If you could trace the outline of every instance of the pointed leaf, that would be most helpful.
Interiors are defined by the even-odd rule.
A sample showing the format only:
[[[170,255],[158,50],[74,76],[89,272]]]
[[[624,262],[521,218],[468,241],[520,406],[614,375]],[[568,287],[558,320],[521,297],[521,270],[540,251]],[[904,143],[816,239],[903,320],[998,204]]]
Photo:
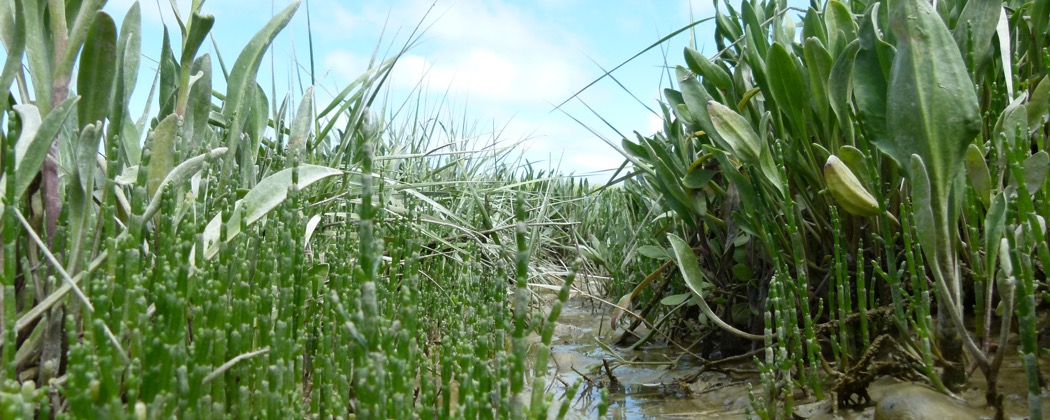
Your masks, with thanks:
[[[14,110],[23,116],[23,124],[30,123],[37,127],[23,126],[23,136],[20,136],[16,144],[16,159],[15,196],[20,197],[25,193],[39,171],[47,155],[51,145],[80,98],[75,95],[62,102],[39,122],[39,113],[34,105],[15,105]],[[6,192],[7,182],[5,178],[0,184],[0,191]],[[30,132],[32,137],[28,137]]]
[[[1001,156],[1005,156],[1007,153],[1002,142],[1004,135],[1008,144],[1016,144],[1018,134],[1026,136],[1029,131],[1029,125],[1027,116],[1028,112],[1025,105],[1026,95],[1022,94],[1007,105],[997,121],[993,131],[994,135],[992,141],[994,146]]]
[[[753,164],[757,164],[763,151],[761,139],[745,118],[728,107],[712,100],[707,102],[707,113],[710,117],[713,126],[718,134],[724,141],[731,153],[743,161]]]
[[[781,108],[781,112],[790,116],[792,125],[798,130],[804,130],[807,123],[807,112],[810,108],[808,85],[799,69],[796,58],[791,54],[780,43],[775,43],[770,47],[766,56],[766,66],[777,71],[769,71],[768,78],[769,89],[775,101]]]
[[[156,193],[154,193],[148,208],[144,211],[142,217],[147,220],[151,218],[159,211],[163,194],[167,189],[187,182],[201,171],[206,163],[213,161],[221,156],[226,152],[226,148],[221,147],[213,150],[207,153],[193,157],[181,163],[170,171],[158,185]]]
[[[679,98],[685,106],[677,106],[676,110],[685,121],[705,132],[712,141],[721,148],[730,149],[727,143],[721,138],[720,133],[716,130],[708,113],[707,108],[708,101],[712,101],[711,96],[687,69],[677,65],[676,73],[681,91],[680,98],[675,96],[677,92],[665,90],[665,95],[673,105]]]
[[[827,5],[824,11],[825,24],[827,28],[829,48],[832,55],[838,57],[847,45],[857,38],[857,28],[852,14],[847,7],[840,0],[831,0]]]
[[[630,310],[632,298],[632,294],[628,294],[621,297],[621,298],[613,309],[610,314],[610,327],[615,330],[618,322],[624,313],[625,310]]]
[[[253,97],[256,91],[256,75],[263,57],[268,47],[276,36],[288,23],[300,4],[300,0],[296,0],[273,17],[269,23],[256,34],[240,54],[233,67],[227,86],[227,95],[222,114],[229,123],[227,130],[228,146],[231,154],[237,153],[236,148],[246,120],[249,116],[249,110],[253,104]],[[227,159],[228,165],[233,163],[235,159]]]
[[[1002,0],[983,0],[979,1],[968,1],[959,16],[953,32],[953,36],[962,57],[966,57],[972,52],[975,63],[966,63],[972,72],[977,72],[991,57],[991,52],[993,44],[993,39],[1002,9]],[[969,45],[972,37],[973,45]]]
[[[152,196],[157,192],[161,183],[175,165],[175,144],[177,131],[180,121],[179,115],[171,114],[160,122],[150,135],[152,137],[148,170],[147,187],[148,193]]]
[[[936,264],[934,255],[939,245],[948,246],[947,244],[939,244],[937,223],[934,212],[932,191],[923,160],[917,155],[912,155],[910,172],[911,176],[910,183],[912,190],[912,210],[917,238],[923,252],[931,262],[927,265],[934,271],[939,271],[941,267]]]
[[[210,31],[215,21],[214,15],[201,15],[195,10],[191,16],[190,32],[186,37],[184,41],[180,63],[189,63],[193,62],[200,47]]]
[[[853,125],[849,102],[853,92],[853,81],[854,65],[860,46],[860,42],[855,40],[846,47],[843,53],[837,56],[832,67],[828,82],[828,102],[836,117],[838,127],[843,133],[842,137],[848,142],[853,140]]]
[[[680,271],[684,278],[687,286],[692,293],[696,301],[705,315],[723,329],[735,335],[751,339],[763,340],[763,337],[741,331],[722,321],[711,309],[704,300],[707,288],[712,287],[697,262],[696,256],[686,242],[674,234],[668,234],[668,238],[674,251],[676,261]]]
[[[680,305],[688,300],[692,297],[690,293],[681,293],[683,294],[670,295],[665,297],[661,299],[660,304],[666,306],[676,306]]]
[[[690,47],[686,47],[684,52],[685,60],[691,71],[703,77],[705,81],[709,81],[720,89],[727,91],[732,90],[732,81],[730,75],[723,69],[706,58],[701,53]]]
[[[77,88],[82,99],[78,107],[78,120],[79,128],[83,129],[86,125],[104,121],[110,109],[116,72],[117,31],[113,19],[104,12],[98,12],[88,31],[81,56],[77,81]]]
[[[1050,113],[1050,77],[1043,76],[1033,92],[1030,100],[1027,105],[1027,117],[1030,127],[1034,130],[1042,126],[1047,122],[1047,118]]]
[[[7,55],[0,76],[0,91],[7,92],[18,71],[22,68],[26,43],[26,29],[22,2],[14,2],[13,9],[6,1],[0,8],[0,27],[3,31],[0,35]],[[7,110],[9,105],[5,96],[2,108]]]
[[[828,83],[833,63],[832,57],[816,37],[806,38],[804,50],[805,66],[808,71],[809,95],[812,107],[824,124],[830,124],[828,117],[829,104]]]
[[[683,185],[688,188],[695,189],[699,189],[704,188],[717,173],[715,171],[702,169],[697,168],[689,171],[683,181]]]
[[[288,144],[288,148],[303,151],[305,151],[306,143],[314,124],[313,111],[313,95],[314,89],[311,85],[305,92],[299,106],[291,125],[291,135]]]
[[[966,158],[967,175],[974,192],[978,198],[986,207],[990,205],[991,195],[991,176],[984,156],[976,144],[971,144],[968,148]]]
[[[307,164],[294,168],[288,168],[273,174],[263,179],[242,198],[237,202],[227,225],[227,240],[234,238],[240,233],[241,208],[245,210],[246,214],[245,225],[250,226],[281,204],[287,197],[288,190],[292,185],[292,170],[299,170],[297,187],[303,189],[323,179],[343,174],[342,171],[327,167]],[[212,258],[218,251],[218,243],[222,214],[216,214],[206,227],[203,236],[205,258]]]
[[[822,12],[818,12],[815,8],[809,7],[803,20],[803,29],[802,33],[803,39],[816,38],[822,45],[828,45],[829,40],[824,26],[824,22],[821,16]]]
[[[1025,185],[1029,193],[1033,195],[1040,190],[1047,178],[1048,172],[1050,172],[1050,156],[1044,149],[1028,157],[1022,164]],[[1011,178],[1010,183],[1012,188],[1016,188],[1017,183],[1015,179]]]
[[[985,220],[984,234],[985,260],[985,268],[990,271],[994,270],[995,265],[999,249],[999,244],[1006,226],[1006,194],[1000,191],[991,201]]]
[[[209,119],[212,107],[212,67],[210,55],[205,54],[196,59],[191,68],[191,79],[189,85],[189,95],[184,124],[184,139],[194,145],[208,144],[209,137],[214,135],[212,129],[209,125]]]
[[[645,245],[638,248],[638,253],[646,257],[651,259],[664,260],[670,257],[666,250],[655,246],[649,245]]]
[[[980,131],[981,119],[977,96],[958,48],[940,17],[925,0],[901,0],[891,3],[890,18],[891,26],[897,39],[897,52],[894,58],[887,98],[887,127],[892,140],[879,145],[881,149],[900,163],[907,162],[914,153],[920,156],[929,177],[933,205],[947,207],[948,190],[963,163],[967,147]]]

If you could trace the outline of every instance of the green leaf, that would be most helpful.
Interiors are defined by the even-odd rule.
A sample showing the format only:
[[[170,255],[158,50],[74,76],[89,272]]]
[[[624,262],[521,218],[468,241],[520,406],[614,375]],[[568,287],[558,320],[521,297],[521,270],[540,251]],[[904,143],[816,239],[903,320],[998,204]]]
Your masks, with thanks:
[[[999,249],[999,244],[1005,230],[1006,226],[1007,200],[1004,192],[1000,192],[992,199],[985,218],[984,233],[985,267],[989,275],[994,271]]]
[[[744,162],[757,167],[763,176],[783,197],[786,193],[787,187],[773,161],[772,153],[765,147],[758,135],[744,117],[724,105],[714,101],[708,101],[708,113],[715,128],[732,153]]]
[[[694,296],[701,299],[707,295],[707,289],[711,287],[710,283],[704,274],[697,262],[696,256],[692,251],[691,247],[683,240],[674,234],[667,234],[674,251],[675,260],[685,280],[687,286]]]
[[[1029,124],[1027,116],[1028,112],[1025,104],[1026,96],[1023,94],[1008,104],[996,122],[993,133],[998,134],[993,136],[992,141],[995,148],[1001,156],[1005,156],[1007,152],[1002,142],[1004,135],[1008,144],[1016,144],[1018,134],[1025,135],[1029,132]]]
[[[1050,115],[1050,77],[1043,76],[1037,85],[1027,105],[1027,117],[1030,127],[1036,128],[1040,127],[1046,123],[1048,115]]]
[[[120,76],[123,78],[117,82],[121,88],[116,94],[115,99],[126,105],[130,99],[137,82],[141,58],[141,13],[139,4],[136,0],[129,9],[122,22],[118,39],[118,54]]]
[[[78,173],[76,178],[79,178],[81,186],[86,193],[90,193],[93,189],[94,171],[98,165],[96,157],[98,155],[99,145],[102,135],[103,127],[90,124],[83,128],[78,139],[76,157],[76,165]],[[89,126],[94,128],[91,130],[87,129]]]
[[[305,151],[306,143],[314,124],[313,111],[313,95],[314,89],[311,85],[306,91],[303,96],[291,125],[291,133],[287,148],[296,150]]]
[[[859,35],[859,49],[856,53],[852,67],[853,77],[853,91],[858,118],[863,124],[866,138],[878,147],[891,141],[886,122],[888,81],[886,75],[882,70],[878,55],[876,43],[882,42],[875,34],[874,22],[871,13],[879,8],[877,3],[869,11],[862,22]],[[897,161],[899,166],[906,167],[906,161]]]
[[[269,120],[269,104],[265,92],[259,84],[255,84],[256,91],[252,98],[253,103],[249,110],[249,118],[247,124],[246,130],[252,145],[251,151],[252,161],[253,163],[258,155],[261,142]]]
[[[189,63],[193,62],[197,52],[213,26],[215,21],[214,15],[201,15],[195,10],[191,16],[191,20],[189,33],[184,40],[180,63]]]
[[[56,52],[52,43],[49,26],[45,22],[42,0],[26,1],[23,7],[25,29],[26,33],[25,50],[27,51],[26,60],[35,95],[34,97],[42,115],[47,116],[50,109],[52,94],[52,78],[54,71]]]
[[[748,163],[757,164],[763,151],[762,141],[746,119],[742,116],[723,104],[711,100],[706,103],[707,112],[715,130],[725,143],[726,149],[739,159]]]
[[[847,46],[857,38],[857,28],[852,15],[847,6],[838,0],[831,0],[827,5],[824,11],[825,24],[827,28],[828,40],[829,49],[832,55],[838,57]]]
[[[676,306],[680,305],[685,302],[691,298],[691,293],[684,293],[682,294],[670,295],[665,297],[661,299],[660,304],[666,306]]]
[[[665,260],[670,258],[670,256],[666,250],[655,246],[649,245],[645,245],[638,248],[638,253],[650,259]]]
[[[687,69],[677,65],[676,73],[681,91],[680,97],[673,91],[665,90],[665,96],[671,104],[684,104],[684,106],[677,106],[675,109],[683,120],[705,132],[714,143],[723,149],[730,150],[729,146],[715,128],[707,110],[707,103],[713,99],[703,87]]]
[[[1022,164],[1024,181],[1028,192],[1032,195],[1036,194],[1042,187],[1050,171],[1050,156],[1044,149],[1028,157]],[[1016,188],[1016,179],[1010,178],[1010,188]]]
[[[743,20],[745,30],[743,34],[749,39],[749,46],[753,47],[755,52],[758,57],[765,57],[767,53],[769,35],[763,22],[765,21],[765,16],[759,16],[761,9],[757,9],[749,2],[746,1],[741,3],[741,9],[740,13]]]
[[[287,197],[288,190],[292,185],[292,172],[298,169],[298,188],[303,189],[323,179],[344,174],[339,170],[322,166],[305,164],[295,168],[286,168],[263,179],[240,200],[236,203],[227,226],[227,240],[233,239],[240,233],[241,217],[242,208],[246,213],[245,225],[250,226],[281,204]],[[222,214],[216,214],[205,228],[203,235],[204,251],[205,258],[212,258],[218,251],[218,244]]]
[[[207,153],[196,156],[186,160],[171,170],[157,186],[157,190],[153,195],[149,205],[143,213],[142,217],[147,220],[151,218],[159,211],[162,200],[162,196],[165,191],[173,186],[180,185],[188,181],[196,174],[201,171],[206,163],[213,161],[221,156],[227,151],[225,147],[219,147]]]
[[[870,172],[867,161],[867,157],[858,149],[849,145],[844,145],[838,149],[838,157],[860,181],[866,190],[874,190],[874,185],[871,179]]]
[[[5,46],[6,60],[0,75],[0,92],[7,92],[18,71],[22,68],[26,41],[26,34],[25,21],[22,2],[14,2],[13,9],[5,2],[0,8],[0,27],[3,31],[0,35]],[[7,101],[6,95],[3,96],[1,110],[6,111],[10,105]]]
[[[983,0],[979,1],[967,1],[959,17],[953,32],[953,36],[961,56],[965,57],[970,54],[971,48],[975,63],[966,63],[969,69],[974,73],[978,72],[991,57],[993,38],[1003,5],[1001,0]],[[973,46],[969,45],[972,36]]]
[[[805,40],[804,52],[805,66],[808,71],[809,91],[811,106],[824,124],[830,125],[829,116],[829,90],[828,83],[833,63],[832,57],[817,38],[811,37]]]
[[[911,176],[910,183],[912,190],[912,210],[917,238],[925,255],[930,262],[928,266],[935,272],[935,276],[939,276],[941,269],[935,262],[935,253],[939,246],[949,246],[938,241],[939,233],[937,220],[935,216],[933,204],[933,193],[924,163],[918,155],[912,155],[910,172]]]
[[[148,167],[147,190],[151,197],[157,192],[161,183],[175,165],[175,145],[177,130],[180,123],[180,117],[175,114],[170,114],[160,122],[150,135],[152,137],[150,143],[150,158]]]
[[[136,84],[141,56],[141,20],[139,3],[135,2],[129,9],[122,22],[117,42],[116,61],[115,66],[116,72],[112,97],[112,104],[109,116],[110,120],[107,126],[107,138],[118,139],[122,148],[119,156],[124,157],[133,155],[137,158],[141,153],[138,136],[124,136],[125,128],[130,124],[130,100]],[[130,162],[132,159],[117,159],[119,165]]]
[[[700,189],[705,187],[717,173],[717,172],[710,170],[696,168],[689,171],[683,180],[683,185],[688,188],[695,189]]]
[[[976,144],[971,144],[968,148],[966,158],[967,173],[970,184],[978,198],[986,207],[990,205],[991,195],[991,176],[984,155]]]
[[[158,118],[162,118],[167,116],[174,112],[179,79],[178,71],[179,65],[175,60],[167,28],[166,26],[163,31],[162,46],[159,67],[159,84],[157,87],[159,94],[159,102],[160,106],[159,111]]]
[[[891,140],[876,145],[905,168],[912,155],[920,156],[929,176],[932,204],[940,211],[947,211],[949,188],[963,163],[967,147],[980,131],[981,117],[976,93],[956,44],[936,11],[927,2],[920,0],[902,0],[894,2],[890,12],[890,23],[898,42],[887,95],[887,126]]]
[[[776,43],[770,47],[766,56],[766,66],[777,71],[771,71],[768,75],[768,85],[774,99],[779,106],[782,112],[790,116],[792,124],[800,133],[806,131],[807,119],[807,112],[810,108],[808,84],[799,69],[798,60],[780,44]]]
[[[851,114],[850,100],[854,84],[853,80],[854,66],[857,54],[860,49],[860,42],[855,40],[846,47],[843,53],[837,56],[832,67],[828,82],[828,93],[829,104],[836,117],[837,125],[842,132],[842,137],[848,142],[853,140],[853,121]]]
[[[625,138],[621,140],[621,144],[625,152],[632,156],[641,160],[647,163],[650,158],[648,153],[644,147],[629,140]]]
[[[189,94],[187,108],[184,117],[184,139],[194,146],[188,147],[191,151],[196,145],[209,144],[209,138],[215,134],[209,125],[209,118],[212,107],[212,67],[210,55],[204,54],[196,59],[191,68],[192,74],[189,85]]]
[[[695,73],[702,76],[706,80],[710,82],[720,89],[727,91],[731,91],[733,86],[731,76],[723,69],[709,60],[696,50],[690,47],[685,47],[685,60],[690,70]]]
[[[818,12],[815,8],[809,7],[803,20],[803,29],[802,33],[803,39],[816,38],[822,45],[828,45],[829,40],[824,26],[824,22],[821,16],[823,12]]]
[[[704,300],[707,288],[711,287],[709,282],[703,273],[691,248],[684,240],[673,234],[668,234],[668,238],[674,251],[676,261],[680,271],[684,278],[687,286],[699,305],[704,315],[723,329],[735,335],[751,339],[763,340],[763,337],[741,331],[722,321],[711,309]]]
[[[90,212],[90,195],[93,190],[93,183],[94,179],[93,172],[97,164],[95,159],[102,128],[89,123],[81,129],[77,144],[76,156],[77,154],[76,166],[77,170],[73,175],[72,185],[80,188],[72,188],[68,190],[67,198],[70,204],[68,211],[70,220],[71,236],[74,240],[74,251],[79,250],[79,246],[83,240],[83,232],[86,228],[86,222]]]
[[[117,30],[112,18],[104,12],[98,12],[88,32],[81,56],[77,81],[78,92],[83,99],[78,106],[78,123],[81,131],[86,125],[104,121],[110,109],[116,73]]]
[[[320,280],[327,279],[330,271],[330,265],[326,263],[319,263],[312,266],[307,273],[307,276]]]
[[[22,132],[15,146],[16,159],[15,196],[20,197],[25,193],[43,164],[52,143],[68,117],[74,109],[79,97],[75,95],[62,102],[42,120],[39,119],[39,112],[35,105],[17,105],[13,108],[22,116],[23,125]],[[7,180],[1,177],[0,192],[6,192]]]
[[[781,19],[774,20],[774,43],[789,49],[793,45],[795,37],[795,24],[790,14],[785,13]]]
[[[751,281],[753,277],[753,271],[748,264],[737,264],[732,267],[732,272],[735,278],[741,282],[745,283]]]
[[[242,51],[234,64],[227,86],[227,94],[222,113],[229,124],[226,135],[229,152],[234,156],[243,129],[254,101],[253,97],[256,91],[256,75],[265,52],[276,36],[288,23],[300,4],[300,0],[296,0],[272,18],[269,23],[256,34]],[[226,159],[226,166],[233,165],[234,159]]]
[[[746,324],[749,320],[752,313],[749,303],[745,302],[741,302],[733,305],[730,310],[731,312],[731,318],[734,323],[740,325]]]

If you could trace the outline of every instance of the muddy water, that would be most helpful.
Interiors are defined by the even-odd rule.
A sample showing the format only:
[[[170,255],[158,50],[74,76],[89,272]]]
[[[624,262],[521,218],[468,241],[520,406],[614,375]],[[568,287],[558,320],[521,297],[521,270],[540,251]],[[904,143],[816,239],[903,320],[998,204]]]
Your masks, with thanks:
[[[565,307],[556,327],[551,349],[548,379],[556,401],[561,401],[567,386],[582,378],[583,382],[569,412],[571,418],[592,418],[596,415],[602,387],[610,392],[608,415],[614,419],[667,418],[741,418],[749,404],[746,378],[719,372],[704,372],[695,383],[686,383],[681,380],[700,370],[700,362],[689,355],[681,357],[681,351],[657,344],[635,351],[613,347],[614,355],[600,346],[596,339],[610,344],[620,332],[610,332],[607,308],[592,305],[582,299],[573,299]],[[611,382],[606,370],[606,363],[617,381]],[[749,362],[743,368],[754,368]]]
[[[619,333],[610,331],[607,307],[592,304],[582,298],[574,298],[565,307],[556,327],[548,373],[549,392],[555,395],[555,403],[551,413],[555,413],[568,385],[582,378],[584,382],[572,403],[568,418],[595,418],[602,388],[609,391],[609,417],[616,419],[676,418],[745,418],[745,409],[749,407],[748,382],[760,386],[755,376],[744,372],[755,369],[751,361],[727,366],[726,371],[709,371],[702,373],[695,382],[687,383],[681,380],[700,370],[701,362],[690,356],[681,357],[681,350],[654,343],[634,352],[612,346],[615,355],[598,345],[596,339],[610,344]],[[1019,358],[1013,351],[1005,359],[1000,375],[1000,388],[1004,395],[1007,418],[1024,418],[1027,414],[1027,397],[1024,371]],[[820,402],[798,401],[797,418],[832,419],[875,419],[875,406],[861,410],[834,410],[830,399]],[[995,413],[984,406],[984,377],[978,372],[971,376],[968,388],[959,395],[966,401],[946,399],[946,403],[959,405],[978,418],[989,418]],[[908,385],[891,378],[880,378],[869,387],[870,396],[877,402],[895,390]],[[1042,401],[1043,413],[1050,413],[1050,395],[1045,387]],[[1050,360],[1043,358],[1039,363],[1045,375],[1050,374]],[[611,383],[605,364],[617,380]],[[1007,347],[1016,348],[1016,336]],[[533,337],[534,345],[540,345],[538,338]],[[929,401],[935,405],[943,402]]]

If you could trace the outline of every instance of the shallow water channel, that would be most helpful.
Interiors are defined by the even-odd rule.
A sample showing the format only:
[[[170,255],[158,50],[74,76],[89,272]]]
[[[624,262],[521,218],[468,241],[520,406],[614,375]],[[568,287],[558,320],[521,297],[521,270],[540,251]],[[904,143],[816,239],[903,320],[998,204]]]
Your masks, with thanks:
[[[700,370],[703,362],[689,355],[682,357],[681,349],[668,347],[656,341],[635,351],[613,346],[605,350],[595,339],[611,344],[620,331],[610,331],[608,307],[577,296],[567,303],[558,321],[552,342],[547,381],[549,385],[547,392],[556,395],[551,414],[555,414],[568,386],[583,377],[584,381],[572,402],[568,418],[595,418],[602,388],[609,389],[608,416],[614,419],[681,418],[745,418],[745,409],[749,407],[748,382],[753,383],[757,393],[759,386],[754,364],[750,359],[704,371],[694,382],[688,383],[682,379],[694,376]],[[1027,410],[1024,372],[1018,357],[1010,356],[1005,359],[1000,375],[1000,385],[1005,397],[1007,418],[1025,418]],[[984,377],[978,372],[971,376],[969,388],[960,394],[960,399],[953,400],[936,393],[918,400],[920,405],[947,404],[977,418],[991,418],[995,413],[983,406]],[[834,410],[830,397],[824,401],[808,403],[800,401],[795,412],[797,418],[830,419],[877,419],[874,406],[859,410]],[[869,387],[869,394],[876,402],[907,387],[925,387],[917,384],[902,383],[892,378],[880,378]],[[1045,387],[1042,401],[1043,413],[1050,413],[1050,400]],[[1046,375],[1050,361],[1044,357],[1039,364]],[[541,345],[538,337],[532,336],[533,346]],[[609,369],[616,380],[610,381]]]
[[[681,381],[701,369],[700,361],[689,355],[682,357],[680,349],[672,349],[657,343],[636,351],[615,347],[610,348],[615,354],[603,348],[596,340],[608,343],[614,340],[620,331],[610,332],[607,306],[593,304],[582,298],[573,298],[564,308],[556,326],[548,372],[549,392],[554,393],[556,401],[561,401],[567,387],[581,378],[585,378],[569,411],[569,418],[592,418],[596,415],[602,387],[609,390],[609,417],[616,419],[662,418],[741,418],[749,404],[746,385],[750,375],[738,376],[722,372],[705,372],[693,384]],[[753,369],[752,363],[746,362],[738,367]],[[610,381],[607,366],[616,380]],[[540,345],[538,337],[533,337],[536,345]]]

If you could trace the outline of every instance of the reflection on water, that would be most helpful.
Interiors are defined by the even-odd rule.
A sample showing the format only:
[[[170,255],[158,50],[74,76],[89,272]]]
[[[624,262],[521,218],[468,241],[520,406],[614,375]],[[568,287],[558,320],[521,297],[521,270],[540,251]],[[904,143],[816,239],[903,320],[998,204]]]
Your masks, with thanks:
[[[614,347],[615,355],[598,346],[596,337],[607,343],[615,339],[616,333],[609,331],[607,310],[574,299],[566,305],[556,327],[548,373],[549,392],[555,395],[550,414],[555,415],[569,385],[579,380],[583,382],[572,403],[568,418],[596,418],[602,388],[609,392],[608,417],[616,419],[681,418],[745,418],[745,409],[750,406],[747,387],[748,381],[754,381],[755,388],[760,386],[752,375],[738,376],[712,371],[703,372],[692,384],[681,381],[699,370],[701,365],[694,357],[681,357],[680,349],[670,349],[655,343],[636,352]],[[999,377],[999,389],[1004,394],[1006,418],[1024,418],[1027,414],[1026,378],[1017,351],[1018,338],[1014,332],[1007,345],[1008,350]],[[823,419],[873,419],[874,406],[860,410],[833,410],[831,400],[819,402],[799,402],[794,414],[800,418]],[[995,413],[984,405],[984,378],[979,372],[970,377],[968,387],[960,394],[976,416],[988,416]],[[896,378],[883,377],[872,383],[868,394],[878,402],[887,392],[903,386]],[[1050,388],[1044,388],[1043,413],[1050,412]],[[1045,377],[1050,377],[1050,360],[1043,356],[1040,365]],[[745,369],[755,368],[749,360],[733,367]],[[538,337],[533,337],[533,345],[539,345]],[[615,381],[611,381],[607,371],[611,371]]]
[[[618,355],[611,354],[596,343],[596,337],[606,342],[612,341],[616,334],[609,331],[607,314],[602,308],[592,309],[591,305],[575,300],[566,305],[559,319],[552,344],[551,362],[548,371],[549,392],[554,393],[556,402],[551,411],[552,415],[558,411],[558,402],[563,401],[567,386],[581,379],[582,383],[569,411],[569,418],[594,418],[597,413],[602,388],[609,392],[609,416],[614,419],[675,418],[742,418],[748,402],[746,383],[721,372],[705,372],[691,385],[680,380],[701,368],[698,360],[688,356],[682,358],[679,349],[669,349],[657,344],[636,351],[614,348]],[[616,381],[611,381],[606,369],[610,370]],[[539,345],[538,338],[534,337],[534,344]]]

